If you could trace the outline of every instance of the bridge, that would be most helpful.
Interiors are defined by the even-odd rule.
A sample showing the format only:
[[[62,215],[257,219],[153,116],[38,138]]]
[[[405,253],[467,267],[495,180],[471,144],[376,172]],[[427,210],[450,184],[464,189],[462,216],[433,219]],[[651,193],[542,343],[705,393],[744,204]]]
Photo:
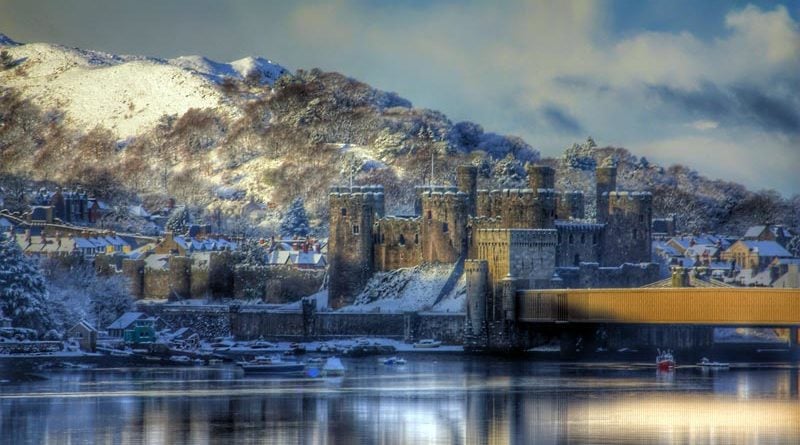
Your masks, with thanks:
[[[526,323],[653,324],[673,324],[690,325],[794,327],[800,326],[800,289],[748,288],[634,288],[630,289],[582,289],[524,290],[517,293],[517,321]]]
[[[570,289],[518,290],[513,295],[513,310],[505,312],[507,318],[490,320],[484,325],[470,324],[472,331],[467,343],[469,348],[503,350],[524,349],[541,342],[542,338],[560,337],[562,353],[577,350],[580,343],[593,343],[590,348],[646,348],[665,347],[688,350],[703,350],[715,345],[714,327],[744,327],[781,328],[792,349],[800,351],[800,289],[700,287],[649,287],[619,289]]]

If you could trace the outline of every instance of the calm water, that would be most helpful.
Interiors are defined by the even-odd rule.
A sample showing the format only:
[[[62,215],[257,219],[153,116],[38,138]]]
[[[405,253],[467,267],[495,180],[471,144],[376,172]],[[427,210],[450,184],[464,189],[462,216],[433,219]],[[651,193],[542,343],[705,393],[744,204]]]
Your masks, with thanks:
[[[409,363],[399,369],[381,365],[373,358],[344,360],[349,375],[336,379],[246,377],[236,368],[108,368],[85,371],[41,372],[46,381],[0,383],[0,441],[11,444],[38,443],[250,443],[393,444],[416,443],[453,444],[492,443],[800,443],[800,378],[797,369],[747,370],[704,374],[694,369],[679,369],[674,374],[660,375],[653,369],[623,364],[559,364],[450,356],[408,355]]]

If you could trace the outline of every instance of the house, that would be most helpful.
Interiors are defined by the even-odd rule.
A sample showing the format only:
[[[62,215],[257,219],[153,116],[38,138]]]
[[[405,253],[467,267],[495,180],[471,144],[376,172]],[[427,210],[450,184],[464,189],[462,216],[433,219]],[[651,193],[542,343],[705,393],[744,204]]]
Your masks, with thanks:
[[[87,352],[96,352],[98,332],[91,324],[84,320],[83,320],[71,328],[67,332],[67,338],[77,341],[78,344],[81,350]]]
[[[155,333],[163,330],[169,328],[168,324],[158,317],[152,317],[142,312],[126,312],[106,328],[110,337],[125,338],[127,334],[139,327],[151,327]]]
[[[747,269],[760,270],[764,268],[776,258],[792,258],[791,254],[779,244],[775,241],[739,240],[721,254],[721,259],[728,262],[733,261],[742,269]]]
[[[131,328],[136,320],[143,318],[147,318],[147,314],[140,312],[126,312],[106,328],[106,329],[110,337],[122,338],[125,330]]]
[[[757,225],[749,227],[742,239],[748,241],[775,241],[783,247],[785,247],[794,234],[787,228],[781,225]]]
[[[111,207],[103,201],[99,200],[95,198],[89,198],[88,203],[88,207],[87,214],[89,222],[96,223],[112,211]]]

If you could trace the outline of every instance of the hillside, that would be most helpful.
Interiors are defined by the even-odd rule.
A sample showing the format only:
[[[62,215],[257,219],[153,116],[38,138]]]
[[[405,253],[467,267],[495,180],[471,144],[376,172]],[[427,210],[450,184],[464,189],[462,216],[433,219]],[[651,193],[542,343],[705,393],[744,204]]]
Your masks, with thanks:
[[[470,122],[452,123],[443,113],[417,108],[394,93],[380,91],[342,74],[314,70],[291,72],[264,58],[247,58],[224,64],[197,55],[167,60],[135,56],[121,56],[40,43],[17,44],[3,36],[0,46],[14,61],[0,72],[0,184],[9,191],[32,186],[32,182],[80,185],[115,204],[142,203],[149,209],[163,204],[169,196],[191,207],[197,216],[230,231],[273,230],[281,210],[297,195],[302,196],[319,232],[324,233],[327,216],[326,189],[334,183],[384,183],[390,213],[407,213],[411,207],[413,186],[430,182],[430,157],[435,155],[435,183],[452,183],[455,164],[470,162],[480,166],[480,187],[522,187],[525,181],[524,162],[540,161],[558,168],[560,189],[581,189],[593,194],[593,166],[611,155],[620,165],[620,187],[654,191],[657,216],[677,212],[683,229],[739,232],[748,224],[767,220],[800,226],[800,197],[786,199],[773,192],[752,193],[738,184],[708,180],[685,166],[659,167],[620,148],[600,148],[589,142],[568,148],[562,158],[539,159],[541,154],[520,138],[485,132],[481,126]],[[242,212],[252,200],[259,211]]]

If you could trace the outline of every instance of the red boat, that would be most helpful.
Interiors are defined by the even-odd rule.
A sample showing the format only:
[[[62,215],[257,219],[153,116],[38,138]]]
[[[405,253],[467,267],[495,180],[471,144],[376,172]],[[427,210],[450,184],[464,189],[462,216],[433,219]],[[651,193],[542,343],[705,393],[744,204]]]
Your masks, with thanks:
[[[660,371],[671,371],[675,369],[676,365],[673,354],[669,351],[662,351],[658,350],[658,355],[656,359],[657,369]]]

